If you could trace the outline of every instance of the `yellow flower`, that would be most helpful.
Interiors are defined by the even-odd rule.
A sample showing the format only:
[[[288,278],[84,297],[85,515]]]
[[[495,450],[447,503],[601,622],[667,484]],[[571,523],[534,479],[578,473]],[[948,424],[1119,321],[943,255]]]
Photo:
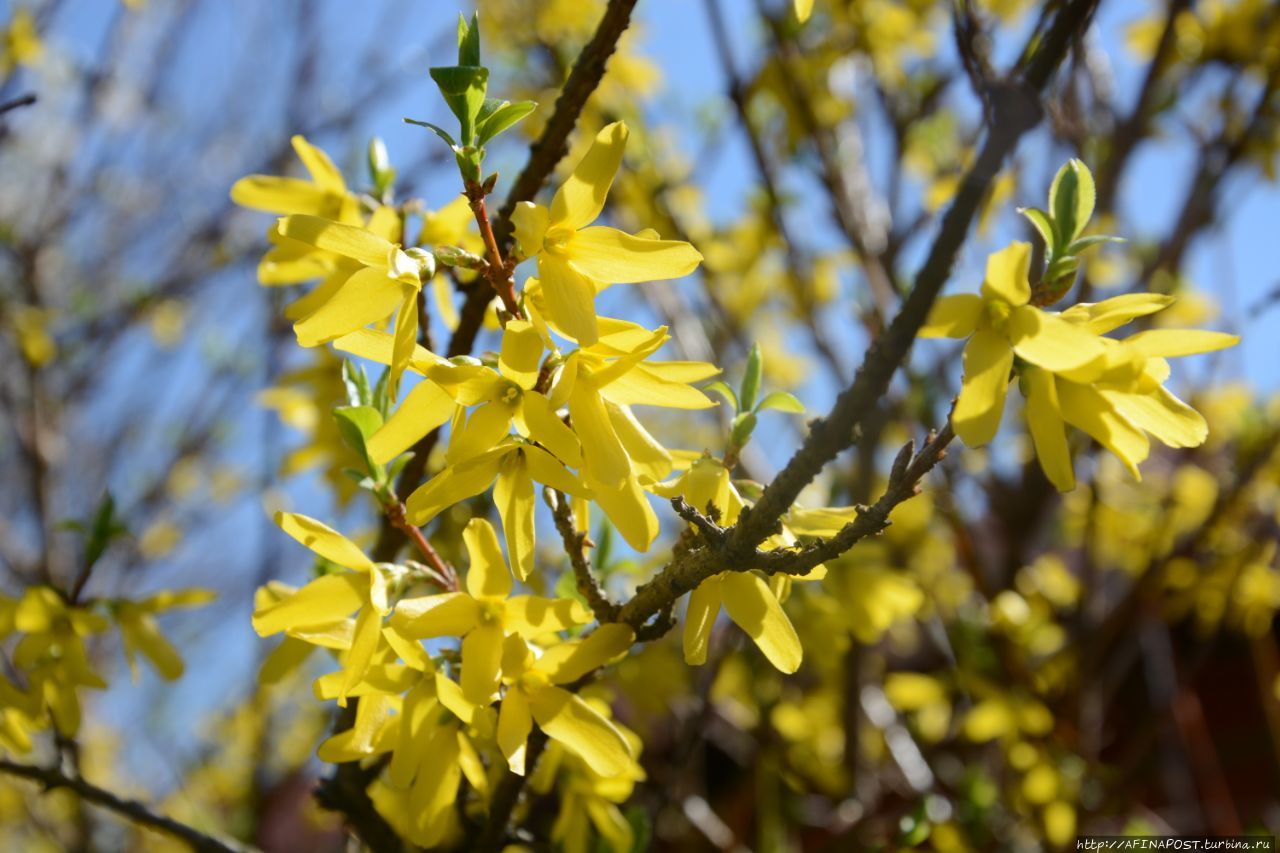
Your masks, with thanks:
[[[697,665],[705,664],[711,631],[722,606],[732,621],[749,635],[772,665],[784,673],[796,672],[802,660],[802,648],[795,630],[774,593],[763,578],[751,571],[725,571],[705,580],[690,594],[682,639],[686,663]],[[654,489],[656,493],[668,496],[682,495],[689,504],[704,512],[711,503],[720,510],[721,523],[734,524],[744,504],[729,480],[729,473],[719,461],[708,457],[694,463],[686,474],[670,484]]]
[[[106,688],[108,684],[91,668],[85,643],[87,637],[107,629],[109,622],[102,615],[87,608],[68,604],[58,592],[47,586],[27,588],[21,599],[12,603],[11,620],[4,619],[13,629],[23,634],[13,651],[12,664],[27,676],[29,687],[25,695],[5,683],[5,704],[15,706],[33,718],[47,710],[57,730],[68,737],[74,737],[80,728],[81,708],[77,692],[79,687]]]
[[[560,804],[556,820],[551,829],[551,839],[567,853],[587,853],[593,849],[591,831],[593,827],[610,851],[629,853],[635,846],[634,830],[618,806],[630,798],[637,782],[645,779],[645,773],[638,763],[634,763],[622,774],[604,776],[594,771],[584,761],[557,742],[550,742],[529,781],[530,789],[541,794],[550,793],[559,775],[561,781],[559,786]],[[630,745],[633,755],[638,757],[643,743],[636,734],[616,721],[610,720]],[[609,704],[598,698],[586,698],[587,703],[602,716],[610,718]]]
[[[460,678],[463,695],[475,705],[489,705],[500,682],[503,644],[509,632],[531,638],[590,621],[590,614],[581,604],[571,599],[553,599],[528,595],[511,597],[512,578],[502,554],[493,527],[484,519],[472,519],[463,531],[463,538],[471,561],[466,578],[467,590],[402,600],[396,606],[392,624],[401,635],[413,639],[453,636],[461,637],[462,668]]]
[[[1137,465],[1149,455],[1148,433],[1169,447],[1193,447],[1202,444],[1209,433],[1204,417],[1162,386],[1170,374],[1167,358],[1214,351],[1235,345],[1239,337],[1212,331],[1152,329],[1118,341],[1100,338],[1105,347],[1103,357],[1076,369],[1054,372],[1026,365],[1021,371],[1021,387],[1026,400],[1025,413],[1040,464],[1051,482],[1062,492],[1074,488],[1075,480],[1065,429],[1067,423],[1087,433],[1121,460],[1136,480],[1141,478]],[[1154,294],[1128,294],[1098,303],[1073,306],[1061,315],[1090,333],[1100,336],[1140,316],[1161,310],[1172,302],[1171,298]]]
[[[301,242],[357,262],[360,266],[347,276],[342,268],[337,273],[336,287],[330,293],[323,284],[320,290],[327,297],[294,326],[300,345],[307,347],[320,345],[396,314],[390,382],[393,389],[412,356],[418,333],[417,297],[422,285],[423,262],[405,252],[399,245],[372,231],[310,215],[294,214],[279,220],[279,232],[283,237]]]
[[[274,520],[286,533],[321,557],[351,571],[324,575],[278,601],[264,601],[252,616],[253,627],[261,637],[283,632],[305,637],[309,634],[329,634],[355,611],[359,611],[343,667],[344,673],[338,696],[339,703],[345,706],[347,696],[364,675],[379,647],[383,618],[390,610],[387,597],[387,581],[382,567],[372,561],[355,543],[318,521],[302,515],[280,512]]]
[[[534,723],[550,738],[583,760],[592,771],[606,777],[634,773],[635,762],[630,744],[612,722],[579,696],[556,685],[569,684],[626,653],[634,640],[634,633],[626,625],[606,624],[583,639],[560,643],[540,652],[516,634],[508,638],[502,649],[501,667],[507,688],[500,707],[497,725],[497,741],[511,771],[521,775],[525,773],[527,740]]]
[[[625,123],[614,122],[600,131],[589,151],[555,195],[550,208],[526,202],[518,206],[512,217],[516,238],[524,257],[537,257],[538,273],[545,296],[550,320],[570,337],[586,347],[598,341],[598,328],[594,305],[595,294],[610,285],[676,278],[690,274],[703,258],[689,243],[637,237],[605,226],[586,227],[599,216],[623,155],[628,133]]]
[[[17,66],[31,66],[43,55],[44,45],[37,32],[35,18],[27,8],[19,8],[14,13],[8,28],[0,33],[0,76],[7,76],[13,72]]]
[[[461,778],[465,775],[470,785],[483,795],[489,783],[475,749],[462,724],[471,725],[476,707],[465,700],[459,687],[436,668],[421,645],[386,626],[381,657],[404,661],[372,664],[348,695],[361,697],[352,727],[327,739],[316,752],[322,760],[334,763],[358,761],[391,752],[386,772],[379,784],[383,791],[373,795],[380,810],[417,844],[434,847],[447,830]],[[319,678],[315,692],[320,699],[336,698],[341,688],[341,672]]]
[[[160,632],[154,618],[155,614],[174,608],[202,606],[217,597],[213,591],[205,589],[188,589],[180,591],[163,591],[139,601],[120,601],[115,607],[115,616],[121,631],[123,648],[135,681],[137,677],[136,655],[140,653],[147,658],[161,676],[169,680],[177,679],[184,672],[184,664],[177,651]]]
[[[1031,244],[1017,242],[989,257],[980,294],[965,294],[939,298],[919,336],[969,338],[964,351],[964,379],[952,418],[956,434],[970,447],[985,445],[994,437],[1001,419],[1015,354],[1027,363],[1055,371],[1078,369],[1102,355],[1103,345],[1094,334],[1054,313],[1042,311],[1028,304],[1032,293],[1028,280]]]
[[[240,179],[232,186],[230,195],[233,201],[243,207],[278,214],[306,214],[355,225],[360,225],[360,207],[358,197],[349,192],[341,172],[323,150],[311,144],[301,134],[291,137],[293,149],[310,176],[310,180],[285,176],[253,175]]]

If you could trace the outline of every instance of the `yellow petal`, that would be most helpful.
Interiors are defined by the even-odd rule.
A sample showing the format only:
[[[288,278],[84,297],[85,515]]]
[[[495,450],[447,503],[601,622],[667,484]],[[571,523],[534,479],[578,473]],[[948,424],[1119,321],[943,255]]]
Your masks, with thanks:
[[[616,122],[606,126],[599,132],[587,153],[555,195],[550,208],[550,221],[553,227],[563,227],[576,230],[592,222],[602,210],[611,184],[620,165],[628,136],[628,130],[624,123]]]
[[[1147,458],[1149,451],[1149,443],[1144,434],[1118,413],[1096,389],[1071,382],[1058,382],[1059,401],[1064,418],[1067,422],[1090,435],[1123,462],[1135,479],[1142,479],[1137,465]]]
[[[1098,303],[1079,303],[1063,311],[1063,317],[1074,322],[1082,321],[1092,333],[1100,335],[1113,330],[1140,316],[1145,316],[1162,310],[1175,302],[1174,297],[1162,294],[1146,293],[1124,294],[1104,300]]]
[[[376,664],[368,667],[359,682],[349,688],[346,695],[354,697],[376,694],[402,694],[416,684],[424,683],[420,673],[400,664]],[[330,700],[338,698],[345,675],[342,671],[325,674],[313,683],[313,692],[316,698],[322,700]]]
[[[639,422],[629,408],[606,401],[606,407],[615,430],[631,462],[632,469],[639,478],[651,482],[657,482],[668,476],[672,469],[672,456]],[[608,388],[613,389],[619,383],[615,383]]]
[[[811,15],[814,3],[814,0],[793,0],[793,7],[798,23],[805,23]]]
[[[988,329],[983,329],[975,333],[964,348],[964,375],[961,389],[953,414],[953,421],[956,433],[967,446],[976,447],[990,442],[997,432],[1002,416],[1014,354],[1007,341],[999,334]]]
[[[376,569],[373,562],[360,547],[333,529],[314,519],[296,513],[278,512],[275,517],[276,524],[293,538],[317,554],[340,566],[355,570],[372,572]]]
[[[1009,319],[1008,328],[1009,338],[1017,355],[1031,363],[1052,371],[1068,371],[1080,368],[1103,356],[1103,345],[1100,339],[1086,329],[1063,318],[1059,315],[1028,306],[1014,308]]]
[[[613,724],[579,697],[558,687],[548,686],[529,695],[530,710],[539,727],[552,739],[562,744],[581,759],[597,774],[607,777],[620,775],[631,769],[634,764],[629,744]]]
[[[338,695],[338,703],[345,706],[349,691],[362,680],[381,641],[382,615],[369,606],[361,610],[357,619],[351,647],[343,661],[343,677]]]
[[[532,257],[542,251],[544,239],[549,223],[549,212],[546,207],[525,201],[518,203],[511,217],[515,237],[522,257]]]
[[[319,217],[335,212],[335,201],[332,194],[304,179],[259,175],[254,175],[236,181],[231,190],[231,198],[238,205],[252,209],[281,214],[306,214]]]
[[[370,267],[384,267],[395,246],[391,242],[364,229],[335,222],[315,216],[297,214],[284,217],[279,221],[279,233],[283,236],[350,258]]]
[[[516,411],[514,405],[503,400],[492,400],[472,410],[466,420],[465,425],[461,430],[456,430],[451,434],[446,459],[449,465],[457,465],[494,448],[510,431],[512,419]]]
[[[1067,492],[1075,488],[1075,480],[1071,457],[1059,404],[1055,378],[1050,372],[1030,366],[1021,372],[1027,393],[1026,406],[1026,417],[1037,455],[1044,473],[1059,491]]]
[[[344,619],[363,604],[368,581],[363,574],[343,573],[323,576],[307,584],[292,595],[276,604],[258,611],[253,616],[253,627],[260,636],[266,636],[294,628],[325,625]]]
[[[308,142],[302,135],[294,135],[291,139],[292,147],[317,186],[336,193],[343,193],[346,189],[345,182],[340,171],[324,151]]]
[[[619,658],[629,650],[635,639],[634,631],[628,625],[612,623],[603,625],[581,640],[566,642],[550,647],[536,665],[537,670],[545,673],[554,684],[565,684],[573,682]]]
[[[425,378],[412,388],[389,419],[372,435],[366,445],[370,455],[377,464],[385,464],[414,445],[421,438],[449,420],[455,409],[454,400],[440,386]]]
[[[409,807],[419,834],[413,841],[429,849],[438,845],[451,825],[451,814],[454,807],[461,778],[461,768],[458,761],[459,745],[453,726],[438,726],[435,731],[410,793]]]
[[[504,460],[495,484],[493,497],[501,522],[513,573],[521,581],[527,580],[533,570],[536,539],[534,520],[536,506],[533,483],[521,452],[516,452],[507,456]]]
[[[512,689],[505,694],[499,709],[496,737],[499,747],[507,761],[511,772],[523,776],[526,771],[525,765],[527,740],[532,728],[532,716],[527,698],[522,690]]]
[[[685,662],[691,665],[705,665],[711,633],[722,604],[723,578],[720,574],[704,581],[689,595],[683,634],[683,649]]]
[[[622,373],[602,389],[602,394],[614,402],[623,405],[648,405],[693,410],[713,407],[716,403],[700,390],[682,382],[665,379],[667,362],[638,364]]]
[[[370,329],[359,329],[341,337],[334,341],[334,348],[387,366],[392,363],[394,342],[392,336],[383,331]],[[412,368],[425,375],[430,369],[438,368],[448,372],[454,365],[422,347],[416,346],[411,362]]]
[[[802,648],[798,637],[789,619],[763,579],[751,572],[725,573],[723,584],[723,605],[731,619],[750,636],[768,660],[783,673],[793,673],[798,669],[802,658]]]
[[[493,527],[486,519],[472,518],[463,530],[463,539],[471,560],[466,579],[467,590],[474,597],[495,597],[504,598],[511,593],[512,579],[505,562]]]
[[[1023,242],[1014,242],[1004,249],[989,255],[986,267],[986,275],[981,289],[984,299],[997,299],[1014,306],[1024,305],[1029,301],[1031,293],[1028,277],[1031,257],[1031,244]]]
[[[526,391],[521,400],[521,413],[528,431],[528,437],[541,444],[568,466],[576,468],[582,465],[582,457],[581,446],[576,434],[558,417],[549,399],[538,392]]]
[[[566,470],[559,461],[546,452],[535,446],[526,444],[519,451],[533,480],[570,495],[581,496],[587,494],[584,485]]]
[[[601,284],[623,284],[680,278],[694,271],[702,261],[702,255],[687,242],[638,238],[616,229],[603,226],[596,226],[578,231],[570,238],[565,250],[572,265],[581,273]]]
[[[468,724],[472,724],[476,708],[474,704],[466,700],[459,685],[450,679],[442,672],[437,672],[435,679],[436,694],[441,704],[462,721]]]
[[[635,476],[629,476],[620,486],[611,487],[593,481],[589,483],[594,500],[609,518],[629,545],[639,551],[646,551],[660,532],[658,519],[644,491]]]
[[[432,679],[420,679],[418,683],[406,696],[399,716],[399,736],[388,767],[388,781],[395,787],[408,788],[427,757],[427,751],[434,734],[434,715],[438,704]]]
[[[425,639],[444,636],[462,636],[477,626],[480,619],[480,604],[467,593],[455,592],[428,596],[403,599],[397,603],[391,621],[392,627],[404,637],[412,639]]]
[[[383,635],[389,646],[402,661],[410,668],[419,672],[429,673],[434,671],[434,665],[422,645],[418,642],[401,634],[394,625],[388,625],[383,627]]]
[[[1203,416],[1164,388],[1158,386],[1148,393],[1128,393],[1099,388],[1099,393],[1112,404],[1117,412],[1136,427],[1144,430],[1166,445],[1174,448],[1195,447],[1203,444],[1208,435],[1208,426]]]
[[[545,252],[538,257],[538,268],[542,292],[545,298],[547,318],[568,337],[575,340],[582,346],[590,346],[598,341],[598,330],[594,306],[595,288],[590,279],[581,274],[561,257]]]
[[[516,383],[523,389],[527,390],[534,387],[539,372],[543,346],[542,338],[532,324],[526,320],[514,319],[509,321],[503,332],[499,364],[501,374]]]
[[[258,680],[260,684],[267,685],[279,683],[288,675],[300,667],[311,653],[314,647],[310,644],[292,637],[285,637],[283,641],[264,659],[259,671]]]
[[[168,680],[175,680],[184,673],[184,664],[177,650],[161,633],[153,617],[141,612],[136,617],[120,623],[123,644],[127,655],[131,656],[134,651],[139,652],[149,660],[160,676]]]
[[[550,632],[558,632],[591,621],[591,613],[577,600],[559,598],[555,599],[538,596],[523,595],[510,598],[507,602],[504,623],[506,627],[528,639],[533,639]]]
[[[616,488],[622,484],[630,472],[630,463],[625,450],[613,426],[603,401],[593,381],[581,376],[575,384],[569,399],[569,408],[576,432],[583,441],[584,469],[592,479],[607,487]]]
[[[295,324],[295,331],[299,344],[304,347],[317,346],[357,330],[369,324],[384,320],[398,308],[405,297],[406,285],[388,276],[385,267],[365,267],[350,276],[328,301],[319,306],[314,312]]]
[[[402,301],[396,313],[394,328],[393,357],[387,381],[388,395],[393,402],[398,396],[400,379],[404,372],[410,365],[417,346],[419,323],[418,305],[419,293],[415,288],[405,287],[402,291]]]
[[[462,501],[486,491],[497,476],[499,465],[502,457],[515,450],[515,446],[507,445],[480,455],[457,465],[449,467],[415,490],[406,501],[407,518],[416,525],[421,526],[426,524],[440,512]]]
[[[925,324],[919,332],[919,337],[930,338],[942,337],[961,338],[971,335],[976,329],[981,318],[984,304],[982,297],[976,294],[961,294],[938,298],[932,308]]]
[[[1135,348],[1148,357],[1178,357],[1211,352],[1235,346],[1240,340],[1239,336],[1225,333],[1194,329],[1154,329],[1134,334],[1122,340],[1126,346]]]
[[[494,623],[480,624],[464,637],[461,646],[462,661],[460,679],[463,696],[471,703],[481,706],[488,705],[499,684],[500,670],[504,638],[502,625]]]

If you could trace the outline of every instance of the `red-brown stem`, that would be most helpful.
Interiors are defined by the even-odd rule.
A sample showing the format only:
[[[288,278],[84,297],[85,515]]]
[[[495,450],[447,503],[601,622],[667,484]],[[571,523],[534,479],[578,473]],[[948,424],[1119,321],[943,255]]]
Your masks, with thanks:
[[[487,251],[488,261],[485,277],[501,299],[507,311],[514,316],[520,318],[524,316],[517,302],[511,270],[506,266],[489,218],[485,201],[485,193],[482,185],[474,182],[468,182],[464,191],[474,215]]]
[[[446,591],[455,591],[459,589],[458,576],[453,567],[440,556],[423,533],[421,529],[407,520],[405,505],[400,501],[388,507],[387,516],[393,526],[400,530],[414,543],[428,564],[443,582]]]

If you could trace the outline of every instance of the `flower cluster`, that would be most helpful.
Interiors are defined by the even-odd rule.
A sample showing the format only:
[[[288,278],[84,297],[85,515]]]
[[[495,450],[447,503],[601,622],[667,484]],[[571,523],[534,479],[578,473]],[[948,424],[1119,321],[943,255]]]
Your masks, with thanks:
[[[920,336],[965,338],[963,384],[952,415],[956,434],[970,447],[984,446],[994,438],[1002,419],[1006,393],[1013,377],[1026,401],[1025,416],[1038,459],[1047,477],[1061,492],[1074,489],[1075,479],[1066,430],[1068,424],[1084,432],[1117,456],[1139,480],[1138,466],[1150,453],[1150,436],[1171,447],[1195,447],[1204,442],[1209,431],[1202,416],[1163,386],[1170,374],[1167,358],[1217,351],[1237,344],[1238,336],[1202,330],[1147,329],[1117,340],[1105,334],[1174,304],[1173,297],[1161,294],[1131,293],[1054,312],[1041,309],[1030,281],[1031,244],[1017,242],[989,256],[980,292],[939,298]],[[1092,178],[1081,162],[1073,161],[1063,168],[1051,191],[1049,210],[1070,212],[1051,217],[1040,211],[1026,212],[1045,238],[1050,253],[1041,284],[1051,289],[1064,267],[1074,275],[1074,260],[1081,251],[1106,238],[1080,237],[1093,210]]]

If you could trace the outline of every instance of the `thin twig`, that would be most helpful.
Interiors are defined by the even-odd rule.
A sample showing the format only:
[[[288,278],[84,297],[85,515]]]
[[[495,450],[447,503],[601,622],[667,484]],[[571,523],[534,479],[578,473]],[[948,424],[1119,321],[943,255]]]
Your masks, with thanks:
[[[15,109],[35,104],[39,98],[33,93],[28,93],[4,102],[0,104],[0,114],[4,114]]]
[[[209,835],[169,817],[159,814],[143,803],[121,797],[105,789],[92,784],[80,777],[67,775],[57,768],[44,768],[0,759],[0,772],[37,782],[48,792],[61,787],[69,789],[85,800],[124,817],[137,824],[172,836],[186,842],[198,853],[249,853],[258,849],[232,839]]]
[[[587,533],[578,530],[570,502],[564,494],[547,488],[544,494],[548,505],[552,510],[554,521],[573,569],[577,588],[600,623],[615,621],[618,606],[609,599],[594,574],[587,553]]]

